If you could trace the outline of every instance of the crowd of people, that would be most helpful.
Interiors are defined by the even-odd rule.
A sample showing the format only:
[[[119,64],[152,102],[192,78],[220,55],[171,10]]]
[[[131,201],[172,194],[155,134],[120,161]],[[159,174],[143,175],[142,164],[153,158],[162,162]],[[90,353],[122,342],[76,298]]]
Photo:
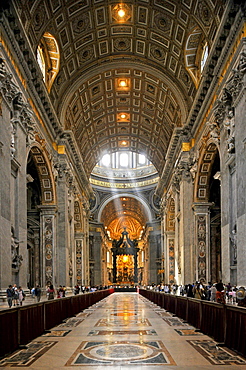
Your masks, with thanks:
[[[36,302],[40,302],[42,295],[46,296],[47,300],[58,298],[62,298],[66,297],[67,287],[60,285],[56,290],[52,284],[48,284],[46,288],[46,292],[41,289],[40,285],[37,285],[29,290],[32,298],[36,300]],[[9,286],[6,291],[7,301],[9,308],[13,306],[21,306],[26,296],[26,294],[20,285],[19,287],[15,284]],[[82,286],[76,285],[73,290],[73,294],[76,295],[82,293],[94,292],[98,290],[106,289],[109,287],[100,285],[101,286]]]
[[[74,286],[74,295],[76,295],[80,293],[80,292],[83,293],[94,292],[98,290],[101,290],[108,289],[108,286],[101,286],[103,285],[97,286],[83,286],[82,284],[81,288],[79,285],[75,285],[77,286]]]
[[[26,294],[20,285],[18,288],[16,284],[12,285],[14,286],[10,285],[9,286],[6,291],[7,298],[7,302],[10,309],[13,306],[18,306],[18,305],[22,306],[22,303],[25,299]]]
[[[246,288],[233,286],[229,283],[224,285],[221,280],[219,283],[213,283],[209,282],[206,284],[202,279],[192,284],[182,285],[172,284],[158,284],[160,285],[152,284],[143,288],[145,288],[166,293],[183,296],[225,304],[226,303],[237,304],[240,306],[246,306],[246,294],[244,299],[238,299],[236,293],[238,289],[244,290]],[[6,291],[8,307],[22,305],[26,295],[21,286],[17,287],[15,283],[14,285],[9,285]],[[60,285],[56,290],[52,284],[49,284],[46,288],[46,296],[48,300],[59,298],[65,298],[67,290],[65,286]],[[83,286],[75,285],[73,289],[73,294],[76,295],[90,292],[94,292],[98,290],[108,289],[108,286]],[[32,298],[36,298],[36,302],[40,302],[42,294],[42,290],[38,284],[30,290]]]
[[[229,283],[224,285],[221,279],[219,283],[214,283],[208,282],[207,284],[202,280],[194,282],[193,284],[182,285],[172,284],[160,284],[158,285],[152,284],[146,287],[147,289],[164,292],[166,293],[204,300],[225,304],[226,303],[237,304],[240,306],[244,306],[244,302],[246,299],[237,299],[237,289],[244,289],[244,287],[233,286]],[[246,301],[245,304],[246,307]]]

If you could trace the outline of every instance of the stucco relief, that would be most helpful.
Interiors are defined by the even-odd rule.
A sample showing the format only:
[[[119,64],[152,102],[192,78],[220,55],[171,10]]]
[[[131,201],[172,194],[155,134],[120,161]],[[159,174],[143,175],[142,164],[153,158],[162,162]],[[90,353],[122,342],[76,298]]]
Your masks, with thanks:
[[[197,238],[198,244],[197,248],[198,260],[198,279],[205,279],[206,281],[206,217],[204,216],[198,215],[197,217],[196,215],[197,229]]]
[[[169,284],[173,284],[175,282],[174,278],[175,274],[175,266],[174,249],[174,239],[169,239],[168,247],[169,253]]]
[[[50,281],[51,282],[53,278],[53,238],[54,240],[53,233],[53,221],[52,217],[48,216],[44,218],[44,238],[45,258],[45,276],[46,282]]]

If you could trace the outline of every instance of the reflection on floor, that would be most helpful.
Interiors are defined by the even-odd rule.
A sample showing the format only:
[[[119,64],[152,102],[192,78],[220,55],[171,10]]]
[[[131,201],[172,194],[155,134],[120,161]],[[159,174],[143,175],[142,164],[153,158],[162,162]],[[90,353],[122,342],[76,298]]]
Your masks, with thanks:
[[[145,342],[140,343],[138,342],[117,341],[113,343],[103,342],[82,342],[81,344],[67,363],[66,366],[75,365],[86,365],[90,364],[101,365],[105,364],[110,365],[144,364],[168,364],[175,365],[174,361],[161,341]]]
[[[95,370],[118,369],[131,370],[144,369],[148,370],[159,369],[210,369],[218,364],[220,369],[246,369],[246,359],[231,351],[225,347],[221,348],[216,342],[180,319],[135,293],[115,293],[100,302],[81,312],[75,317],[70,318],[61,324],[45,333],[22,349],[5,358],[0,361],[0,367],[8,368],[49,369],[59,369],[63,368],[67,370],[76,368]]]

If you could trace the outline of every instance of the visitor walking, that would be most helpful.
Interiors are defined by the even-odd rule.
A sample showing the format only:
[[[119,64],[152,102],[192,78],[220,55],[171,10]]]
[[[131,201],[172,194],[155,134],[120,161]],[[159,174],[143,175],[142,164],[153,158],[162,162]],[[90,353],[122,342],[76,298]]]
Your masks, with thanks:
[[[13,299],[14,293],[14,291],[12,285],[9,285],[9,286],[6,291],[7,297],[7,301],[10,309],[12,306]]]
[[[14,306],[19,305],[19,300],[18,289],[16,284],[14,284],[13,288],[14,292],[13,299],[13,304]]]
[[[37,285],[35,289],[35,295],[37,302],[40,302],[41,296],[41,289],[39,285]]]
[[[19,286],[18,291],[18,300],[20,305],[22,306],[22,303],[25,299],[25,294],[21,286]]]
[[[55,291],[53,285],[51,284],[48,288],[47,290],[48,300],[54,299],[54,295]]]

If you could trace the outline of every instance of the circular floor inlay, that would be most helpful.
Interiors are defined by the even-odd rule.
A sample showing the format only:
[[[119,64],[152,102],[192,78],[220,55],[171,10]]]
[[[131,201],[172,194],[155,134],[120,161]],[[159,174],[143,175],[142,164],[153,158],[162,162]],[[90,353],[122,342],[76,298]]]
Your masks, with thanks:
[[[91,354],[98,358],[99,357],[106,359],[117,360],[124,360],[134,359],[145,358],[152,354],[153,351],[148,347],[143,345],[119,344],[115,344],[111,345],[107,345],[99,346],[91,350]]]
[[[110,315],[115,316],[126,317],[131,316],[135,316],[138,314],[131,312],[116,312],[118,313],[113,313]]]

